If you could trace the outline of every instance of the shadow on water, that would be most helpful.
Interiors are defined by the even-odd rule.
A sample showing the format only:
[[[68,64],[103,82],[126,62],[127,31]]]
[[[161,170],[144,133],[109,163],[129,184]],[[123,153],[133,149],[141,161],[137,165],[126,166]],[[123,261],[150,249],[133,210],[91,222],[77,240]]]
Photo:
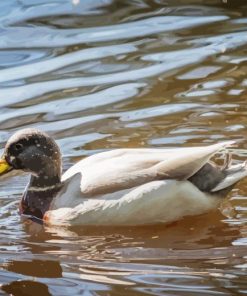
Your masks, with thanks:
[[[0,148],[13,132],[23,127],[37,127],[49,132],[58,142],[62,150],[65,169],[80,159],[97,152],[123,147],[161,147],[202,145],[230,139],[239,140],[239,149],[234,150],[234,160],[246,159],[246,111],[246,84],[247,5],[245,0],[207,0],[169,0],[138,1],[99,0],[23,1],[10,0],[0,2],[0,23],[1,27],[0,50]],[[15,174],[0,179],[0,270],[1,294],[26,295],[173,295],[246,295],[246,208],[246,181],[241,182],[216,211],[201,216],[189,217],[169,225],[157,225],[146,227],[75,227],[71,228],[47,227],[20,221],[17,210],[18,202],[28,180],[26,175]]]

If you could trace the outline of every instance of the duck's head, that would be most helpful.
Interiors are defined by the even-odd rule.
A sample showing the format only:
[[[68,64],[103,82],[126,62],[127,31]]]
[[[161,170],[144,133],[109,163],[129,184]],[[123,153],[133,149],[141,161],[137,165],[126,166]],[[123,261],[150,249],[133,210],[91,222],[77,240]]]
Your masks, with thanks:
[[[0,175],[5,174],[9,172],[14,169],[17,170],[22,170],[31,173],[33,176],[47,179],[50,178],[61,178],[61,155],[60,150],[58,146],[54,140],[48,135],[40,130],[28,128],[19,131],[10,137],[5,146],[3,155],[0,161]]]

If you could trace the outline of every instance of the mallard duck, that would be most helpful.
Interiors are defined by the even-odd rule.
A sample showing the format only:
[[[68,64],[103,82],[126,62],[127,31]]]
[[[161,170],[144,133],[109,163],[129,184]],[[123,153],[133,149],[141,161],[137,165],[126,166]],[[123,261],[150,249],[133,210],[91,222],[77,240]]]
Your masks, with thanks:
[[[31,177],[20,202],[20,214],[35,219],[54,225],[143,225],[170,222],[178,220],[185,216],[201,214],[218,207],[222,199],[233,187],[236,183],[247,175],[246,163],[231,165],[231,154],[225,149],[235,143],[230,141],[202,147],[161,149],[120,149],[99,153],[83,159],[71,167],[62,176],[62,159],[60,149],[54,140],[48,134],[36,129],[25,129],[17,132],[7,141],[0,163],[0,175],[5,174],[13,170],[20,170],[30,173]],[[218,152],[224,152],[225,162],[223,166],[218,166],[209,160]]]

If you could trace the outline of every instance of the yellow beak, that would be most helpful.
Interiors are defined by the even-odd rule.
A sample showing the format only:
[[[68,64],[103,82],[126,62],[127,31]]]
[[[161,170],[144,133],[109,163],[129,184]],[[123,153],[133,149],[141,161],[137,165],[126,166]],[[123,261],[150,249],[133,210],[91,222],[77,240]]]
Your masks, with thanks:
[[[7,163],[5,159],[0,159],[0,175],[1,175],[8,172],[11,168],[11,166]]]

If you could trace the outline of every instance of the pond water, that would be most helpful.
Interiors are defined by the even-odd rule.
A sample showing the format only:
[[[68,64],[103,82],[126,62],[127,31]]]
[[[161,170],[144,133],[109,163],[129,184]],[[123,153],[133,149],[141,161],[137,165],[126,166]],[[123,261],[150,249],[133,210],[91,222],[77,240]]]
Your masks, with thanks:
[[[0,2],[0,149],[12,133],[24,127],[35,127],[43,129],[55,137],[63,151],[64,170],[80,159],[98,152],[123,147],[162,147],[204,145],[230,139],[239,140],[239,148],[234,153],[234,160],[246,159],[247,111],[246,97],[247,93],[247,2],[243,0],[93,0],[9,0]],[[131,228],[97,227],[56,228],[21,222],[17,210],[19,200],[28,179],[27,175],[18,175],[0,179],[0,282],[2,286],[0,294],[27,295],[227,295],[247,295],[247,289],[247,180],[243,181],[232,191],[219,209],[204,215],[186,218],[173,224]]]

